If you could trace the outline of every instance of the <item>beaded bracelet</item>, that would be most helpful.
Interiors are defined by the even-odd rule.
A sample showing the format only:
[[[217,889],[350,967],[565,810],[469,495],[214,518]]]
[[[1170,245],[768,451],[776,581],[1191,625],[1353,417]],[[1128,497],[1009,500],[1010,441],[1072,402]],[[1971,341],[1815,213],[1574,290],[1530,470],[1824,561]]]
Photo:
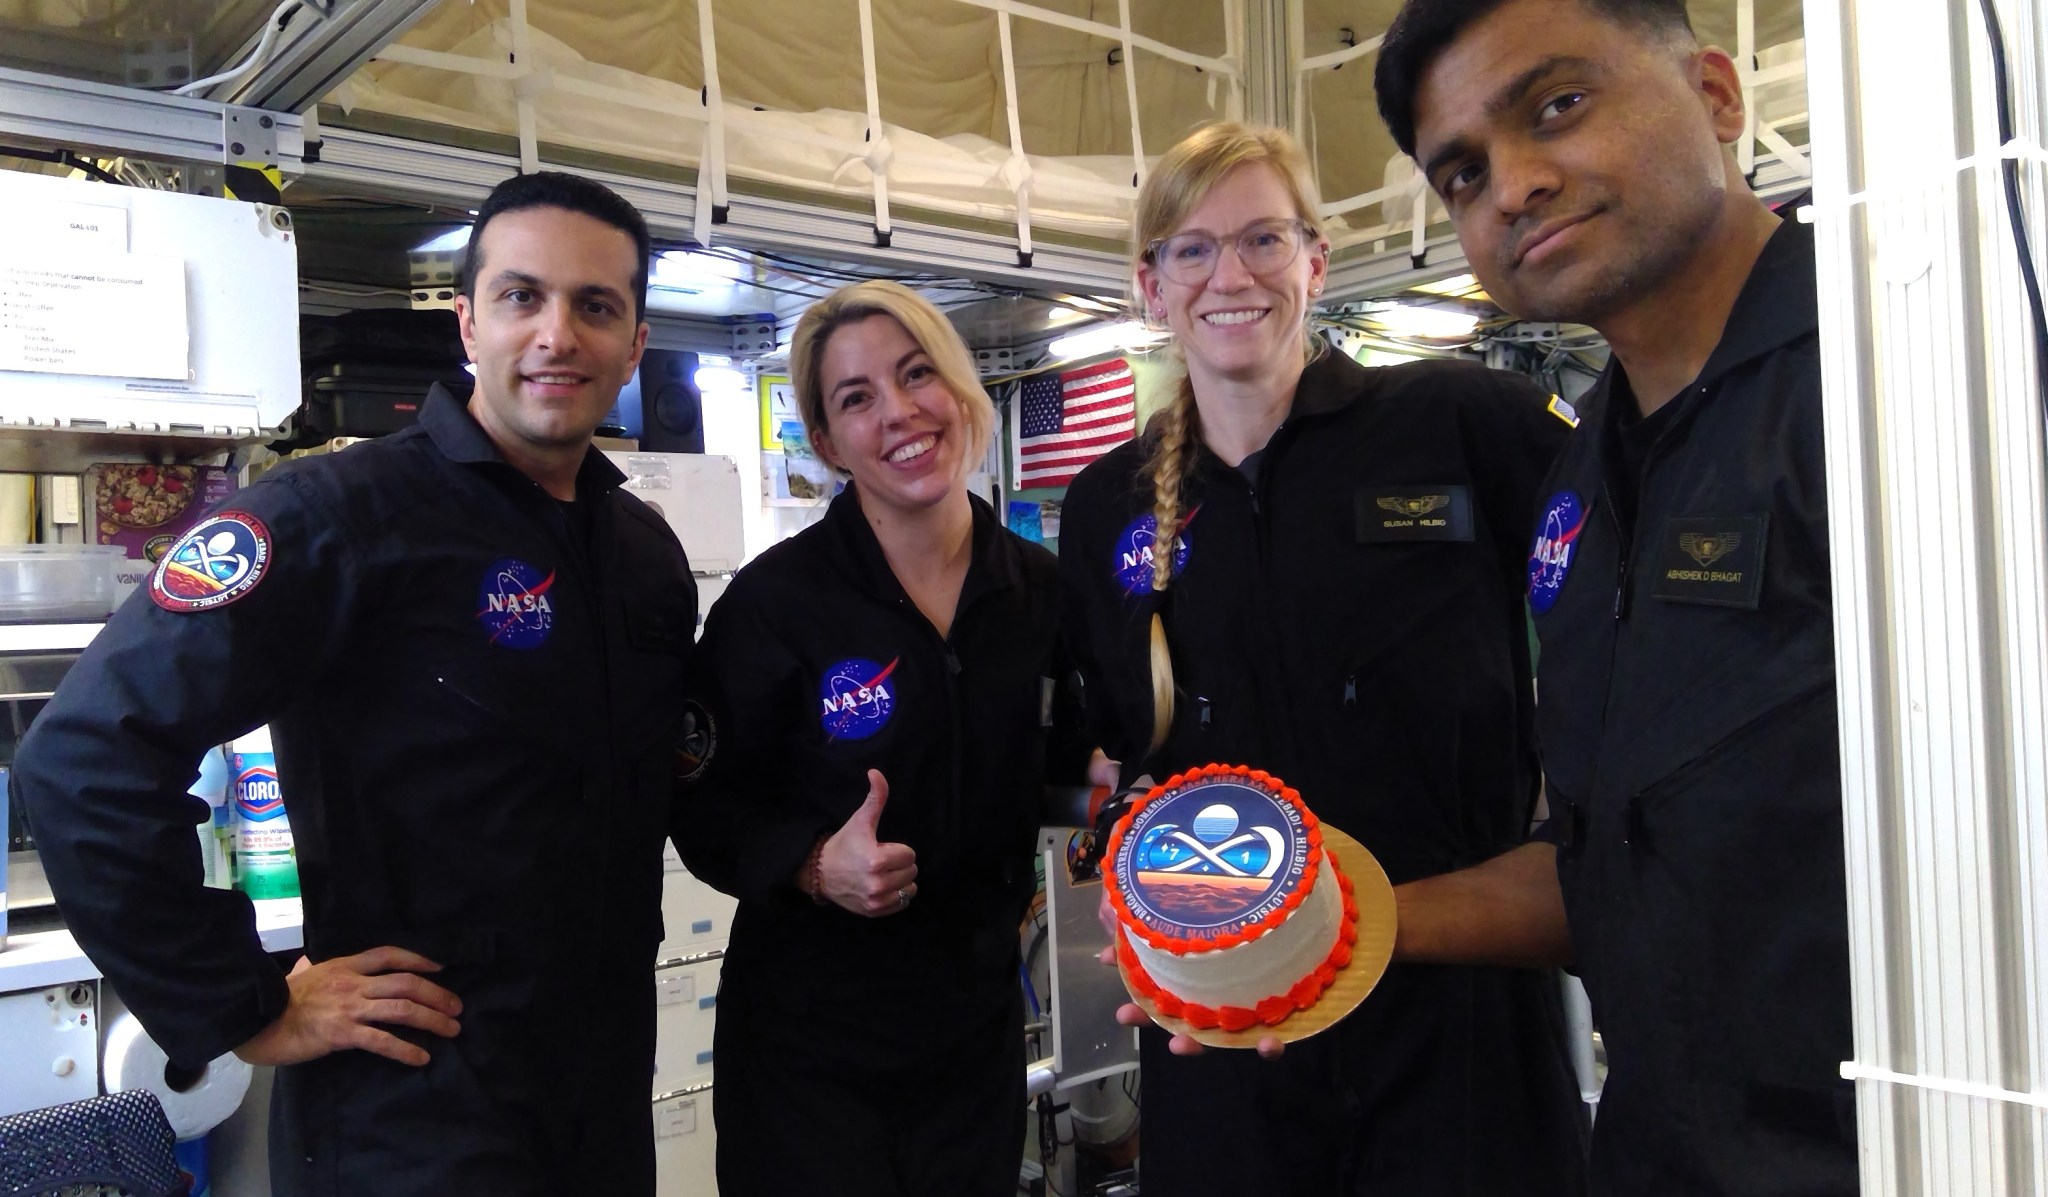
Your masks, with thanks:
[[[808,861],[808,875],[810,880],[809,895],[814,904],[821,906],[829,904],[822,891],[822,853],[828,837],[820,836],[815,842]]]

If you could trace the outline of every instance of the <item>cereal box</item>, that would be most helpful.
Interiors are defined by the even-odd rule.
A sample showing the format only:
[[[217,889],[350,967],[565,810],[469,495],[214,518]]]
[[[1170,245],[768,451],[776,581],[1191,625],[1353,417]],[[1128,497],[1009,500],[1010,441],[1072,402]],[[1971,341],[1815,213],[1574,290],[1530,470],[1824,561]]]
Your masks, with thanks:
[[[232,475],[225,468],[206,466],[103,463],[87,469],[84,488],[91,507],[87,519],[88,543],[123,545],[132,563],[116,570],[117,590],[121,598],[144,580],[165,551],[209,509],[235,490]]]

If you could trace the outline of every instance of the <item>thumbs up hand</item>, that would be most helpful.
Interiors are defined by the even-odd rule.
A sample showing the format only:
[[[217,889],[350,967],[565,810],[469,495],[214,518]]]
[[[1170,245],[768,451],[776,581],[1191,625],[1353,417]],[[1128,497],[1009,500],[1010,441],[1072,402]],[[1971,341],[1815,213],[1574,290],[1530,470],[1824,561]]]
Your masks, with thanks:
[[[907,909],[917,892],[915,851],[906,844],[878,842],[876,829],[888,797],[888,785],[881,771],[870,769],[867,774],[869,787],[865,801],[838,831],[825,841],[819,859],[818,896],[856,914],[868,917],[892,915]]]

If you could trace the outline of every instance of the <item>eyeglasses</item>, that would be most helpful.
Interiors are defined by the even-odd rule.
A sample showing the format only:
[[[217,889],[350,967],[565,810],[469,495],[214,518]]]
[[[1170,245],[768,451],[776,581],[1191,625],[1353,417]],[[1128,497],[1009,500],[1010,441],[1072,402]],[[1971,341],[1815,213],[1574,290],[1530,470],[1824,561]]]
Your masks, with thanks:
[[[1198,285],[1208,280],[1218,266],[1223,245],[1234,243],[1239,260],[1250,273],[1264,275],[1286,268],[1298,257],[1306,235],[1312,231],[1307,223],[1297,218],[1278,218],[1252,223],[1234,236],[1221,239],[1207,232],[1190,232],[1153,240],[1147,244],[1147,260],[1158,267],[1170,280],[1183,285]]]

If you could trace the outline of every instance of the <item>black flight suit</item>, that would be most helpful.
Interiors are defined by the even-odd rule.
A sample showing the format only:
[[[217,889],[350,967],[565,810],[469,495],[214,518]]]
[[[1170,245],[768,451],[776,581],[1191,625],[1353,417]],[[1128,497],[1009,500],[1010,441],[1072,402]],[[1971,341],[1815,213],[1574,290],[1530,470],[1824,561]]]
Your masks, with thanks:
[[[1130,778],[1218,762],[1266,768],[1299,790],[1311,810],[1373,851],[1395,884],[1479,863],[1524,840],[1537,795],[1522,533],[1536,506],[1538,482],[1569,427],[1528,380],[1470,365],[1431,361],[1371,371],[1333,352],[1306,367],[1287,419],[1241,471],[1201,447],[1186,491],[1180,571],[1162,597],[1150,587],[1152,487],[1137,473],[1150,437],[1120,447],[1082,472],[1067,495],[1060,562],[1091,720]],[[1539,971],[1396,964],[1352,1016],[1269,1062],[1246,1050],[1171,1057],[1158,1030],[1143,1033],[1142,1171],[1146,1192],[1160,1196],[1377,1194],[1507,1197],[1579,1193],[1583,1180],[1584,1116],[1564,1044],[1555,977]],[[1171,733],[1160,754],[1146,756],[1153,721],[1147,635],[1153,611],[1163,611],[1178,690]]]
[[[1585,422],[1558,458],[1531,553],[1531,603],[1541,643],[1539,729],[1553,815],[1543,835],[1559,844],[1559,874],[1578,962],[1610,1062],[1592,1147],[1594,1191],[1614,1195],[1817,1197],[1857,1193],[1852,1087],[1837,1072],[1853,1051],[1813,233],[1789,217],[1766,246],[1698,380],[1644,421],[1617,363],[1580,405]]]
[[[393,943],[443,964],[431,978],[463,1001],[453,1040],[394,1027],[432,1056],[418,1069],[358,1049],[279,1069],[272,1102],[271,1167],[275,1193],[315,1195],[652,1193],[653,976],[681,670],[692,642],[696,592],[682,550],[663,521],[619,486],[623,476],[593,449],[580,467],[573,513],[502,459],[460,403],[436,387],[415,429],[275,470],[219,509],[246,560],[255,528],[268,558],[243,592],[205,610],[167,610],[151,585],[124,605],[81,657],[22,743],[12,779],[27,802],[60,909],[83,947],[173,1060],[196,1066],[254,1036],[286,1006],[286,980],[259,945],[245,896],[202,887],[193,826],[205,813],[185,792],[203,750],[268,721],[295,841],[305,916],[305,954],[315,962]],[[213,567],[246,579],[245,560]]]
[[[709,615],[688,689],[711,716],[715,743],[701,773],[685,786],[673,838],[692,873],[740,899],[723,968],[715,1036],[719,1190],[726,1197],[970,1197],[1014,1194],[1021,1152],[1024,1066],[1018,927],[1035,888],[1033,854],[1046,775],[1078,783],[1088,753],[1059,640],[1059,589],[1053,556],[1002,529],[989,505],[974,499],[973,555],[949,634],[943,640],[899,585],[850,487],[815,526],[770,549],[741,571]],[[811,901],[793,882],[818,837],[837,832],[866,799],[868,768],[880,770],[890,786],[877,837],[916,850],[918,894],[905,911],[871,919]]]

